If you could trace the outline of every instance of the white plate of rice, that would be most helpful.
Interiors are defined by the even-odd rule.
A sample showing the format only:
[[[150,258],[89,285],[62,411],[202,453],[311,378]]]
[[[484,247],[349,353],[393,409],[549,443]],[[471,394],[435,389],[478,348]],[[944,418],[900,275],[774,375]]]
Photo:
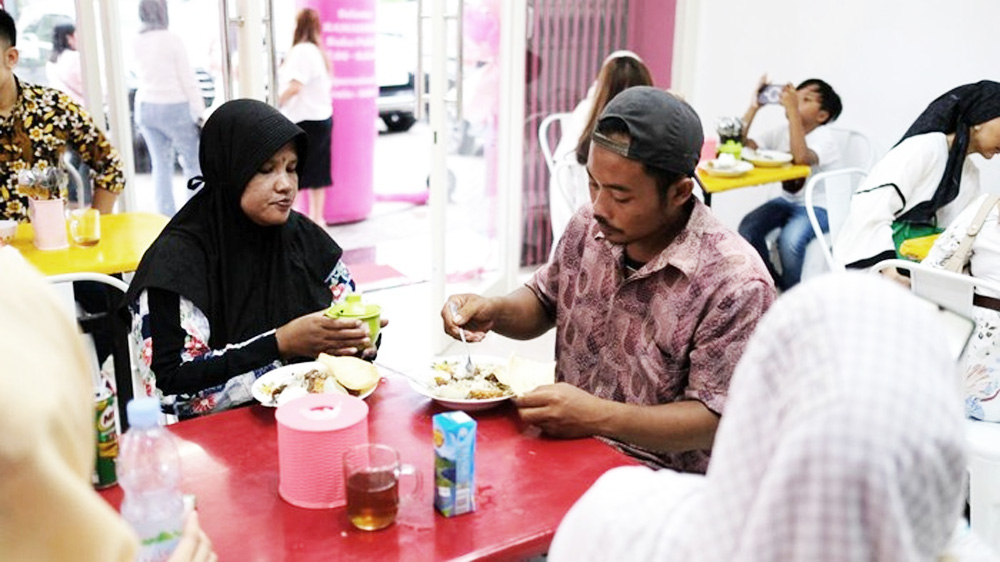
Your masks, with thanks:
[[[433,360],[428,371],[423,377],[427,382],[426,386],[410,380],[411,387],[417,392],[431,399],[446,408],[468,411],[485,410],[499,405],[513,396],[513,390],[495,380],[495,374],[500,370],[507,368],[508,360],[497,357],[477,355],[472,355],[472,361],[477,370],[470,379],[464,376],[466,355],[440,357]]]

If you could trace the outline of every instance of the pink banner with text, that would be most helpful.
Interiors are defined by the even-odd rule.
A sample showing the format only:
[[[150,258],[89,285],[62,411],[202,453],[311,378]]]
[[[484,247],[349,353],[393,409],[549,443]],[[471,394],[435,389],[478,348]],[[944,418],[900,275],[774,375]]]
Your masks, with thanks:
[[[375,70],[376,16],[376,0],[299,0],[298,8],[313,8],[319,13],[322,24],[322,45],[331,63],[333,73],[331,97],[333,106],[333,124],[331,158],[333,186],[328,188],[323,217],[332,224],[360,221],[369,216],[373,203],[374,145],[377,133],[376,128],[378,87]]]

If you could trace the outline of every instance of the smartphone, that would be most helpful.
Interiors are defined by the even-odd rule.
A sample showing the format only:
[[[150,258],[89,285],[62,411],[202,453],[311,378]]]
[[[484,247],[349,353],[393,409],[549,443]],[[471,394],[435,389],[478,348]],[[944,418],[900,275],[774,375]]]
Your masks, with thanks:
[[[780,103],[783,86],[778,84],[765,84],[758,90],[758,101],[760,105],[769,104],[775,104]]]

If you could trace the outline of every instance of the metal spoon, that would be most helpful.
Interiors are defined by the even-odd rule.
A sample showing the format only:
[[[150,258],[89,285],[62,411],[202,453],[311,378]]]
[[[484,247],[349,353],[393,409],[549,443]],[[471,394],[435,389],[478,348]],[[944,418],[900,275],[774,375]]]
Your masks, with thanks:
[[[464,334],[464,328],[458,327],[461,340],[465,346],[467,355],[465,366],[466,378],[474,376],[475,372],[475,367],[472,362],[470,348]],[[453,317],[457,316],[457,306],[453,301],[449,303],[449,309]]]

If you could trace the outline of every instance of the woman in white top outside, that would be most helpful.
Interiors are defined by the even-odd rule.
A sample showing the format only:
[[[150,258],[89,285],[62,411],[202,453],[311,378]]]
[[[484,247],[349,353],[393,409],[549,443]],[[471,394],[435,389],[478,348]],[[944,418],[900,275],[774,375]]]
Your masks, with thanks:
[[[298,13],[292,47],[281,66],[280,76],[283,86],[278,102],[279,108],[286,117],[305,131],[308,138],[308,150],[304,167],[298,171],[300,189],[308,194],[308,216],[316,223],[324,226],[325,189],[332,184],[331,168],[332,104],[332,70],[331,65],[320,45],[321,29],[319,15],[314,9],[304,8]]]
[[[53,35],[52,39],[53,49],[49,60],[46,64],[46,76],[50,87],[58,89],[66,93],[81,107],[85,106],[80,55],[76,49],[75,25],[71,24],[61,24],[53,28]]]
[[[961,400],[955,380],[956,365],[952,350],[934,326],[941,322],[936,307],[899,286],[873,275],[850,273],[813,278],[785,293],[763,318],[732,378],[729,398],[716,435],[711,463],[705,476],[629,466],[609,471],[572,507],[556,532],[549,554],[549,560],[696,560],[708,562],[755,561],[909,561],[994,559],[960,517],[964,501],[966,455]],[[808,345],[788,346],[791,341],[809,341]]]
[[[969,156],[975,152],[988,159],[1000,151],[1000,83],[985,80],[952,89],[933,101],[910,127],[898,144],[877,162],[852,198],[849,212],[834,244],[833,252],[836,260],[850,268],[868,268],[885,259],[898,257],[895,250],[902,241],[910,237],[939,232],[950,225],[961,211],[980,193],[979,170]],[[908,284],[892,269],[888,274]],[[925,231],[913,233],[916,228]]]
[[[550,189],[550,193],[560,193],[561,196],[550,196],[550,213],[554,248],[574,213],[584,204],[590,201],[589,190],[589,178],[586,167],[591,135],[597,119],[607,103],[619,93],[632,86],[653,86],[650,72],[638,55],[632,51],[620,50],[612,53],[605,59],[595,81],[589,89],[585,98],[580,101],[565,124],[559,141],[552,155],[557,165],[551,180],[557,189]]]
[[[185,176],[189,179],[201,174],[198,154],[199,132],[197,124],[201,121],[205,107],[195,74],[189,62],[186,49],[180,37],[168,30],[168,14],[165,0],[142,0],[139,5],[139,15],[142,28],[133,45],[138,83],[135,102],[135,118],[149,151],[156,194],[157,208],[163,215],[172,216],[176,211],[172,179],[176,152],[179,156]]]

